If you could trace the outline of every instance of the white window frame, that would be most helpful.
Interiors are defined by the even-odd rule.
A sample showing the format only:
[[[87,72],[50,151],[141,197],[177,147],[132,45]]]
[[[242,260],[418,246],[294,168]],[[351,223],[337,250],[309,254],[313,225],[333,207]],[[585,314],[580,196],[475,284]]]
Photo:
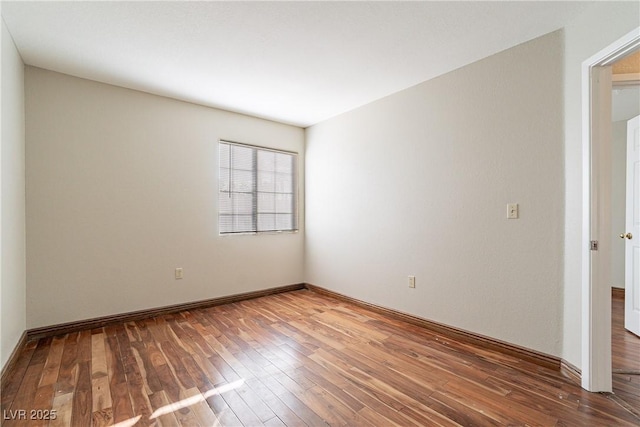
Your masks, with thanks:
[[[221,236],[256,234],[289,233],[295,233],[299,231],[298,210],[298,156],[297,152],[220,139],[218,143],[218,229]],[[260,169],[258,158],[260,154],[272,153],[289,156],[291,160],[290,173],[277,171],[277,156],[272,170]],[[234,167],[233,156],[234,147],[251,150],[251,167],[247,169]],[[233,179],[235,172],[249,172],[253,183],[247,187],[245,178],[244,189],[234,186]],[[265,182],[258,182],[260,175],[268,177],[271,172],[273,174],[274,188],[273,192],[259,189]],[[289,191],[289,181],[285,180],[284,185],[286,189],[282,191],[277,189],[277,175],[291,178]],[[287,212],[279,211],[278,206],[285,206],[288,202],[289,196],[291,205]],[[282,219],[289,222],[289,226],[278,226],[278,215]],[[261,211],[269,201],[273,206],[272,210]],[[265,222],[272,217],[273,227],[265,227]],[[231,218],[232,224],[223,224],[223,217]],[[223,154],[223,147],[229,147],[229,156]],[[246,216],[251,216],[251,225],[246,223]],[[224,206],[226,201],[222,198],[228,198],[230,205]],[[236,197],[245,199],[243,207],[241,200],[235,200]],[[273,201],[269,200],[269,194],[273,194]],[[245,217],[244,225],[239,217]],[[284,205],[282,203],[283,199],[287,201]],[[250,204],[245,201],[251,199]],[[278,156],[282,160],[284,156]]]

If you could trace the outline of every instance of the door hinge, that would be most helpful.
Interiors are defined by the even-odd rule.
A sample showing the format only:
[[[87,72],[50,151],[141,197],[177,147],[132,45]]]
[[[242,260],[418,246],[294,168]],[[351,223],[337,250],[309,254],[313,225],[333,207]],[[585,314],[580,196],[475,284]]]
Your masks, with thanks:
[[[596,240],[592,240],[590,243],[590,250],[593,251],[597,251],[598,249],[598,241]]]

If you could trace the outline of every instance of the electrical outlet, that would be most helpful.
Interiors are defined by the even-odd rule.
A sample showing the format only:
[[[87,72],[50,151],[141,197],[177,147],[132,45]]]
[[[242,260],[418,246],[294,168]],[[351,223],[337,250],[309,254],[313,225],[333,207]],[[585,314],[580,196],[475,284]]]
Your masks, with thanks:
[[[411,288],[415,288],[415,276],[408,276],[408,286]]]
[[[175,279],[182,279],[183,277],[183,268],[176,268],[175,271]]]
[[[517,203],[513,204],[508,204],[507,207],[507,218],[510,219],[518,219],[519,217],[519,207]]]

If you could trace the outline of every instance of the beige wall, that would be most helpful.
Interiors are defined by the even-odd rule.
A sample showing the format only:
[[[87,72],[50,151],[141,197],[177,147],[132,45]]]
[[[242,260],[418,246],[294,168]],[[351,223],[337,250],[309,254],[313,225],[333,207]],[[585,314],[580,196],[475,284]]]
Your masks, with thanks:
[[[26,284],[25,245],[25,141],[24,80],[24,65],[6,28],[4,22],[0,18],[1,24],[1,157],[0,189],[1,193],[0,226],[0,252],[1,256],[0,281],[0,367],[4,366],[7,361],[26,326],[25,288]]]
[[[217,141],[225,139],[300,152],[299,164],[304,165],[304,133],[302,129],[85,80],[28,66],[26,70],[27,253],[28,271],[27,316],[29,328],[233,294],[303,282],[303,233],[219,237],[217,226]],[[184,280],[174,280],[175,267],[184,268]],[[304,177],[302,173],[300,186],[304,189]]]
[[[357,298],[554,355],[560,355],[561,329],[563,197],[562,68],[562,32],[556,32],[513,48],[319,124],[307,129],[307,208],[306,281]],[[520,220],[507,220],[507,203],[520,203]],[[407,275],[416,275],[416,289],[408,288]]]
[[[585,241],[582,234],[583,151],[582,146],[582,96],[581,92],[582,76],[582,63],[634,29],[639,26],[640,2],[595,2],[587,11],[565,28],[564,85],[564,116],[565,120],[564,133],[564,183],[565,205],[564,254],[563,336],[562,358],[579,368],[581,367],[581,356],[582,248]]]

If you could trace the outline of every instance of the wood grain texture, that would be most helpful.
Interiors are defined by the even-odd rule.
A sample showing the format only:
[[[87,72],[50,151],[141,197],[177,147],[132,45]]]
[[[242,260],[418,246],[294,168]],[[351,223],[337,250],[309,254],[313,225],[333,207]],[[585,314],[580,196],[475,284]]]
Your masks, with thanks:
[[[588,393],[558,372],[527,360],[450,337],[352,303],[305,289],[233,303],[173,313],[45,338],[26,345],[8,378],[10,394],[2,396],[4,409],[15,411],[21,409],[56,410],[55,421],[7,419],[2,425],[100,426],[106,425],[169,426],[361,426],[454,426],[529,425],[572,426],[595,425],[637,426],[640,419],[605,395]]]
[[[539,365],[553,369],[560,369],[561,359],[550,355],[485,336],[429,320],[363,301],[329,290],[310,284],[306,284],[306,288],[315,292],[319,293],[364,307],[382,314],[428,329],[436,333],[442,334],[458,340],[462,341],[523,359]]]
[[[286,292],[303,289],[306,287],[303,283],[284,286],[249,292],[210,299],[172,305],[118,314],[42,327],[30,329],[26,331],[26,340],[31,340],[58,335],[62,335],[85,329],[93,329],[115,324],[139,320],[143,320],[151,317],[180,312],[180,311],[191,310],[236,302]]]
[[[612,299],[620,299],[624,300],[625,294],[625,289],[623,288],[617,288],[613,287],[611,288],[612,294]]]
[[[575,366],[564,360],[561,360],[561,373],[572,381],[577,385],[581,385],[581,370]]]
[[[20,369],[17,366],[20,362],[24,364],[24,355],[22,352],[28,340],[27,333],[25,330],[21,335],[7,361],[0,371],[0,384],[3,384],[9,380],[8,374],[11,372],[12,374],[16,369]]]
[[[640,371],[640,338],[628,331],[624,327],[624,293],[618,293],[613,296],[612,301],[612,367],[614,372],[612,385],[614,394],[621,404],[640,418],[640,375],[620,374],[614,373],[618,370],[625,372],[636,372]]]

